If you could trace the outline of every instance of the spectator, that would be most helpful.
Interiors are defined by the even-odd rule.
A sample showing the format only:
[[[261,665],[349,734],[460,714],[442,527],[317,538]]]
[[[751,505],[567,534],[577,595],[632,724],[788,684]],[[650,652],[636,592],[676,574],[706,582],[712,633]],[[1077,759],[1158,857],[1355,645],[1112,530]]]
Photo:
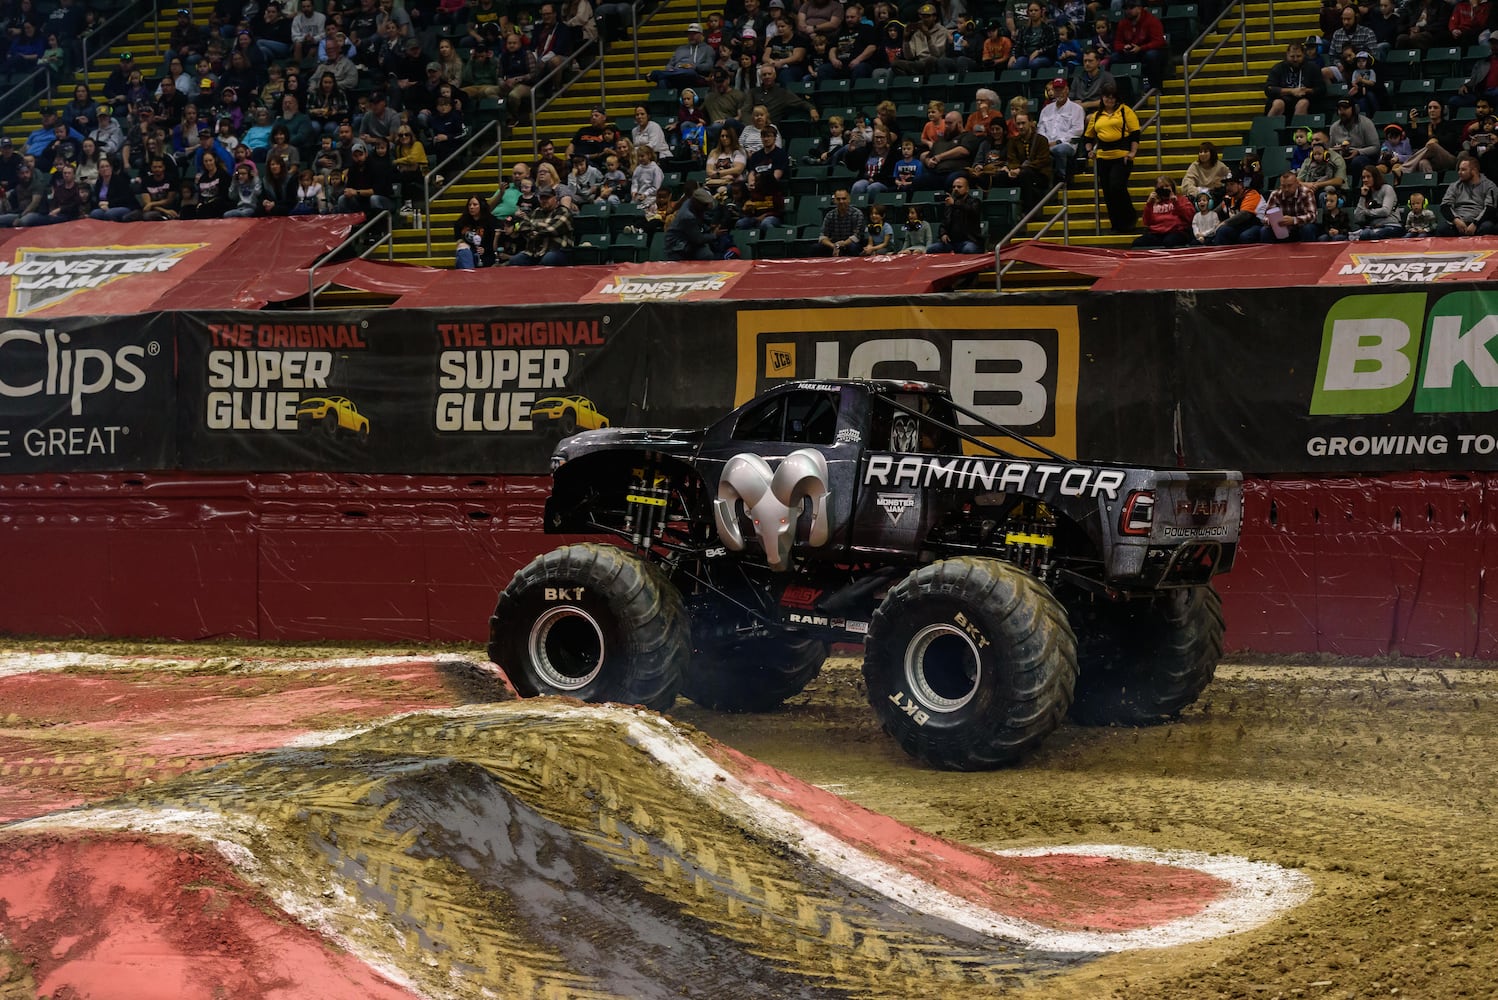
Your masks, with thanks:
[[[851,153],[845,157],[844,164],[852,169],[858,178],[851,186],[852,194],[873,196],[896,186],[894,171],[896,158],[890,147],[890,137],[888,131],[881,127],[876,127],[870,144],[863,149]],[[906,140],[914,150],[914,140]]]
[[[369,95],[369,109],[357,118],[357,131],[360,137],[368,143],[376,139],[390,140],[394,138],[401,127],[401,115],[389,107],[388,95],[382,90],[376,90]]]
[[[540,22],[532,26],[531,47],[541,65],[543,74],[553,71],[570,59],[575,45],[572,31],[558,19],[555,3],[543,3],[539,10]]]
[[[310,167],[303,167],[296,182],[295,189],[295,199],[289,214],[295,216],[325,214],[327,210],[326,193]]]
[[[0,227],[12,228],[26,215],[44,210],[49,185],[44,174],[23,160],[17,168],[17,182],[15,186],[0,193]]]
[[[937,100],[927,101],[926,112],[927,120],[922,129],[919,143],[923,152],[929,151],[934,143],[944,134],[946,126],[945,120],[946,110],[944,102]]]
[[[400,188],[401,214],[411,214],[413,200],[417,193],[423,190],[423,178],[428,169],[429,159],[427,152],[410,125],[402,124],[397,129],[392,162]]]
[[[540,63],[534,52],[523,46],[521,35],[513,32],[505,37],[505,49],[499,60],[499,94],[506,102],[509,120],[513,123],[530,120],[525,112],[533,87],[540,74]]]
[[[1405,230],[1405,238],[1424,238],[1432,236],[1437,225],[1435,213],[1427,206],[1425,196],[1419,190],[1411,193],[1406,210],[1402,218],[1402,223]]]
[[[241,138],[241,143],[247,146],[254,152],[258,153],[257,159],[264,160],[263,152],[269,147],[271,134],[273,127],[270,111],[264,107],[255,108],[252,119],[252,123]]]
[[[1476,44],[1480,36],[1486,32],[1488,28],[1490,5],[1487,0],[1457,0],[1447,24],[1451,45],[1465,47]]]
[[[587,157],[580,153],[575,153],[571,159],[571,168],[565,180],[565,187],[571,190],[574,201],[580,205],[594,202],[597,198],[602,182],[602,174],[596,167],[592,166]]]
[[[819,34],[831,40],[837,36],[845,21],[845,10],[839,0],[807,0],[799,6],[796,16],[796,27],[799,32],[808,36]]]
[[[103,99],[109,103],[124,106],[128,100],[128,91],[131,84],[131,76],[135,69],[133,52],[125,51],[120,54],[118,64],[110,73],[102,89]]]
[[[167,50],[186,64],[190,61],[195,61],[197,54],[206,50],[206,31],[193,23],[191,10],[185,7],[177,10],[175,23],[167,39]]]
[[[284,59],[291,55],[293,48],[293,40],[292,19],[285,18],[279,0],[270,0],[265,5],[262,20],[253,28],[254,45],[265,61]]]
[[[1332,148],[1338,152],[1346,163],[1349,174],[1359,174],[1365,166],[1376,164],[1380,140],[1372,120],[1359,114],[1357,107],[1351,100],[1342,97],[1337,104],[1337,118],[1332,122],[1328,134]]]
[[[94,186],[94,195],[96,206],[89,214],[92,219],[103,221],[122,222],[138,208],[138,201],[132,190],[129,179],[123,172],[115,173],[113,161],[106,158],[98,163],[98,176]]]
[[[1165,40],[1163,26],[1160,20],[1146,9],[1139,0],[1124,0],[1125,17],[1120,21],[1114,37],[1114,50],[1111,67],[1137,63],[1141,64],[1146,89],[1162,90],[1169,51]]]
[[[1489,33],[1487,41],[1488,55],[1476,61],[1467,79],[1460,87],[1457,92],[1448,99],[1448,106],[1454,115],[1457,109],[1476,105],[1478,99],[1484,97],[1491,101],[1498,100],[1498,32]]]
[[[0,139],[0,187],[12,191],[16,186],[20,167],[25,161],[23,157],[16,153],[13,140],[7,137]]]
[[[451,98],[443,95],[438,97],[436,111],[428,124],[432,135],[433,155],[439,163],[445,161],[455,153],[463,141],[466,129],[462,114],[454,106]],[[369,140],[372,144],[376,137],[371,136]]]
[[[952,182],[951,193],[945,198],[941,212],[942,218],[939,238],[926,247],[926,254],[951,253],[975,254],[983,252],[984,237],[981,223],[982,206],[978,198],[972,194],[966,177],[958,176]]]
[[[715,258],[712,248],[715,236],[711,219],[716,207],[712,195],[704,188],[698,188],[680,206],[665,229],[664,240],[665,259],[669,261],[710,260]]]
[[[232,178],[217,156],[209,155],[201,158],[201,165],[195,177],[194,185],[197,201],[193,219],[220,219],[233,205],[230,196],[230,186]]]
[[[946,58],[951,46],[950,31],[938,21],[938,10],[934,4],[928,2],[920,4],[917,23],[910,31],[904,42],[901,56],[892,61],[891,68],[896,75],[922,75],[936,72],[942,59]]]
[[[1176,192],[1173,180],[1164,174],[1156,178],[1154,189],[1147,198],[1143,213],[1144,231],[1132,244],[1134,248],[1171,248],[1185,246],[1191,242],[1192,226],[1195,210],[1189,198]]]
[[[757,224],[762,232],[779,225],[784,213],[785,184],[790,172],[790,165],[786,153],[778,147],[778,128],[768,124],[762,131],[762,146],[746,159],[746,176],[750,181],[750,191],[756,202],[769,201],[768,208],[759,212],[756,221],[747,216],[740,220],[739,226],[744,229]]]
[[[612,0],[597,5],[595,9],[595,18],[599,37],[606,42],[616,41],[625,36],[628,31],[634,27],[634,4],[628,0]]]
[[[1227,180],[1222,201],[1218,204],[1217,213],[1222,221],[1213,233],[1212,245],[1234,245],[1252,230],[1262,224],[1262,214],[1267,204],[1258,192],[1250,185],[1246,183],[1244,175],[1233,175]]]
[[[894,252],[894,230],[891,224],[886,221],[886,211],[884,206],[872,203],[869,207],[869,217],[866,241],[862,252],[863,256],[885,255]]]
[[[1344,193],[1336,189],[1326,189],[1321,200],[1323,208],[1321,225],[1322,231],[1318,238],[1318,242],[1338,242],[1348,240],[1354,224],[1351,218],[1346,211]]]
[[[966,132],[978,137],[983,145],[991,145],[1001,140],[1006,131],[1004,117],[998,108],[999,100],[998,96],[992,89],[980,88],[974,93],[975,110],[970,113],[964,124],[964,128]]]
[[[896,232],[895,253],[904,255],[925,254],[927,246],[936,241],[935,233],[930,223],[922,218],[919,206],[911,205],[907,208],[906,220]]]
[[[316,144],[316,130],[310,118],[302,111],[299,99],[294,94],[288,93],[283,96],[281,106],[281,116],[276,120],[275,125],[284,126],[287,131],[289,144],[299,150],[311,150]],[[300,159],[291,161],[297,163]]]
[[[736,132],[743,131],[743,121],[749,117],[750,107],[747,92],[729,87],[729,74],[720,68],[711,73],[711,90],[703,100],[703,110],[708,122],[707,137],[710,148],[718,142],[718,133],[730,125]]]
[[[713,68],[716,56],[712,48],[704,42],[701,24],[695,22],[687,26],[687,42],[676,47],[664,69],[653,71],[646,76],[655,86],[677,89],[686,86],[694,86],[704,81]]]
[[[1470,154],[1464,154],[1458,161],[1458,178],[1447,189],[1441,203],[1441,214],[1445,217],[1434,233],[1438,236],[1489,236],[1498,231],[1498,187],[1481,173],[1478,159]]]
[[[1377,38],[1369,27],[1359,23],[1359,9],[1354,5],[1350,4],[1340,10],[1340,26],[1330,37],[1331,50],[1339,53],[1349,46],[1356,53],[1362,51],[1371,52],[1377,48]],[[1326,82],[1346,82],[1342,71],[1336,65],[1329,65],[1323,68],[1322,73]]]
[[[368,220],[383,211],[398,215],[396,204],[393,199],[394,170],[386,160],[370,156],[370,147],[361,140],[353,142],[351,149],[352,161],[346,173],[344,191],[337,204],[337,212],[344,213],[362,211]]]
[[[146,221],[166,221],[180,218],[178,184],[168,173],[166,161],[160,157],[150,160],[146,178],[142,181],[142,196],[139,214],[127,215],[127,222],[142,219]]]
[[[454,222],[454,235],[456,243],[455,268],[466,270],[490,266],[494,263],[496,239],[496,229],[495,220],[482,196],[474,195],[468,198],[463,211]]]
[[[611,206],[618,207],[629,186],[629,178],[623,170],[623,162],[617,154],[610,153],[604,157],[603,180],[599,188],[599,200],[607,202]]]
[[[205,124],[198,129],[197,137],[198,141],[192,155],[191,169],[195,173],[201,170],[202,159],[210,156],[216,157],[226,172],[232,174],[233,157],[229,150],[217,142],[212,129]]]
[[[1349,78],[1348,99],[1352,100],[1364,115],[1372,117],[1382,109],[1384,98],[1384,89],[1378,81],[1376,72],[1372,67],[1372,55],[1366,50],[1359,50],[1355,55],[1355,64]]]
[[[1058,181],[1066,182],[1071,175],[1071,165],[1076,152],[1076,148],[1086,127],[1086,117],[1081,105],[1069,99],[1069,86],[1064,78],[1058,77],[1052,81],[1053,100],[1042,108],[1040,113],[1038,131],[1048,144],[1053,174]]]
[[[1100,106],[1101,101],[1100,96],[1102,88],[1106,85],[1116,85],[1111,73],[1102,68],[1100,58],[1096,51],[1091,49],[1084,49],[1081,65],[1073,74],[1069,90],[1073,100],[1080,104],[1085,114],[1089,114]]]
[[[747,97],[752,107],[765,106],[771,121],[783,121],[796,112],[805,111],[814,122],[820,119],[820,113],[810,99],[794,94],[783,85],[777,82],[775,70],[771,66],[761,65],[757,69],[758,85],[751,89]],[[741,143],[745,138],[741,133]]]
[[[566,0],[562,13],[563,22],[570,30],[575,40],[580,40],[579,45],[586,45],[598,41],[598,28],[593,7],[589,0]],[[482,4],[491,0],[481,0]]]
[[[1360,194],[1353,211],[1353,228],[1349,238],[1354,241],[1396,238],[1404,234],[1398,221],[1397,208],[1397,194],[1392,184],[1385,182],[1382,172],[1375,167],[1368,167],[1363,170],[1361,177]]]
[[[28,21],[24,23],[20,37],[13,40],[7,53],[7,64],[11,71],[17,73],[31,73],[41,65],[41,60],[46,50],[46,37],[40,33],[35,25]]]
[[[1137,221],[1137,214],[1129,192],[1128,183],[1134,159],[1137,155],[1140,132],[1139,122],[1133,110],[1119,101],[1116,87],[1105,88],[1101,92],[1101,106],[1089,119],[1084,135],[1089,142],[1089,156],[1094,159],[1099,183],[1107,206],[1111,231],[1116,235],[1133,234]]]
[[[1231,172],[1230,168],[1220,160],[1215,144],[1209,141],[1205,141],[1200,144],[1197,158],[1188,169],[1182,183],[1182,190],[1186,196],[1193,198],[1204,191],[1214,198],[1219,194]]]
[[[350,109],[348,100],[333,74],[329,73],[318,78],[314,93],[309,98],[307,114],[312,124],[312,136],[320,136],[324,134],[334,135],[340,123],[349,116]]]
[[[870,77],[879,64],[878,36],[872,25],[862,20],[863,7],[859,0],[853,0],[839,11],[841,22],[837,29],[830,33],[831,42],[828,53],[829,68],[820,75],[824,78],[847,79],[864,79]]]
[[[536,192],[539,202],[538,208],[516,223],[516,231],[524,241],[525,249],[511,258],[507,263],[512,266],[563,266],[570,263],[570,250],[573,245],[573,228],[570,213],[560,205],[555,188],[543,187]]]
[[[1013,54],[1009,61],[1009,68],[1021,69],[1025,68],[1040,69],[1054,65],[1058,38],[1054,25],[1046,19],[1043,5],[1037,0],[1030,0],[1026,7],[1026,21],[1022,24],[1009,26],[1013,39]]]
[[[256,216],[262,188],[260,181],[252,165],[246,162],[238,165],[232,174],[227,193],[227,200],[230,207],[223,212],[223,217],[246,218]]]
[[[732,183],[741,178],[746,168],[747,158],[739,144],[736,130],[728,125],[719,131],[716,147],[707,158],[705,185],[709,188],[716,190],[725,189]]]
[[[1195,211],[1192,221],[1192,242],[1199,246],[1212,245],[1213,236],[1222,220],[1212,206],[1212,195],[1203,189],[1195,198]]]
[[[81,83],[75,86],[73,99],[66,104],[62,113],[62,117],[72,130],[86,136],[97,126],[97,108],[90,95],[87,85]]]
[[[65,163],[76,166],[80,158],[83,142],[75,137],[65,124],[59,122],[54,128],[54,139],[36,159],[36,165],[49,175],[53,173]]]
[[[1027,211],[1034,206],[1052,185],[1053,158],[1045,140],[1035,129],[1027,112],[1014,116],[1015,134],[1007,138],[1003,149],[1004,163],[996,169],[996,177],[1003,178],[1020,187],[1022,207]]]
[[[1444,0],[1407,0],[1404,10],[1402,22],[1403,29],[1395,44],[1396,48],[1417,48],[1423,51],[1435,46],[1448,44],[1450,38],[1448,29],[1450,9]]]
[[[1091,31],[1083,41],[1084,53],[1089,50],[1097,53],[1101,68],[1108,69],[1112,60],[1116,30],[1107,15],[1099,15],[1094,18]]]
[[[317,88],[321,76],[332,75],[339,87],[346,91],[354,89],[358,84],[358,66],[344,55],[343,45],[336,38],[327,44],[327,58],[314,69],[308,80],[309,87]]]
[[[280,157],[272,157],[266,164],[264,176],[259,182],[258,197],[252,205],[256,216],[286,216],[291,214],[298,201],[297,186],[297,177],[288,163]],[[236,166],[236,176],[240,169]],[[311,176],[310,168],[307,173]]]
[[[264,158],[267,162],[272,157],[280,157],[286,159],[289,165],[295,167],[301,164],[301,154],[299,148],[291,143],[291,134],[284,124],[279,123],[272,127],[270,135],[270,142],[266,149]]]
[[[104,105],[98,108],[96,126],[88,135],[108,156],[115,156],[119,154],[124,145],[125,137],[118,123],[114,120],[112,107]]]
[[[1337,150],[1329,148],[1327,133],[1318,130],[1314,135],[1309,154],[1297,174],[1300,180],[1311,187],[1316,194],[1327,188],[1344,188],[1350,172],[1346,162]]]
[[[1259,228],[1255,238],[1260,242],[1269,243],[1292,242],[1315,242],[1320,234],[1316,224],[1317,211],[1312,189],[1302,184],[1293,172],[1286,170],[1281,176],[1280,188],[1269,196],[1263,224]]]
[[[861,256],[867,240],[866,225],[862,211],[852,205],[850,193],[847,188],[839,188],[834,194],[834,205],[824,216],[817,246],[815,252],[817,256]]]
[[[787,86],[806,78],[808,71],[808,59],[812,46],[811,38],[796,30],[795,22],[787,17],[773,23],[760,66],[773,70],[780,84]]]
[[[972,166],[979,143],[977,137],[964,132],[962,116],[954,110],[945,115],[943,134],[922,157],[922,164],[928,173],[927,184],[943,190],[950,187],[953,179],[958,176],[965,176]],[[1049,169],[1049,157],[1045,162]],[[1038,140],[1043,147],[1044,140]]]
[[[654,148],[643,143],[634,147],[635,166],[631,174],[630,187],[630,200],[643,210],[654,204],[656,194],[664,180],[663,172],[658,163]]]
[[[316,46],[325,33],[327,21],[325,15],[315,9],[313,0],[300,0],[298,14],[292,19],[290,33],[292,44],[292,59],[299,64],[310,54],[310,50]]]
[[[1377,40],[1377,47],[1373,50],[1376,61],[1382,61],[1386,59],[1398,36],[1400,22],[1394,0],[1378,0],[1362,22],[1371,31]]]
[[[892,175],[895,189],[908,195],[926,187],[926,172],[916,148],[914,140],[906,137],[901,143],[900,157],[896,159],[892,168]],[[855,194],[864,193],[856,190]]]
[[[639,105],[634,110],[634,125],[630,137],[633,146],[638,147],[642,145],[649,146],[658,158],[669,158],[670,150],[663,130],[659,124],[650,120],[648,111],[644,105]]]

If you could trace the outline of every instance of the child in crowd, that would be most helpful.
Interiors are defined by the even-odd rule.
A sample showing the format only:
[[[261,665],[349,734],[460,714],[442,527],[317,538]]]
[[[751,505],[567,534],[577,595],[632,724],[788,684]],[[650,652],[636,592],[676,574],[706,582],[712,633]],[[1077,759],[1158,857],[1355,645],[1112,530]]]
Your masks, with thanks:
[[[1212,198],[1210,192],[1204,190],[1197,194],[1195,201],[1197,211],[1192,221],[1192,232],[1194,241],[1198,245],[1210,245],[1212,237],[1221,220],[1217,212],[1212,210]]]
[[[1403,174],[1403,166],[1413,155],[1412,143],[1402,127],[1396,123],[1390,123],[1384,129],[1384,135],[1379,152],[1379,164],[1384,173],[1397,178]]]
[[[1425,238],[1431,236],[1437,224],[1435,213],[1427,206],[1424,194],[1418,191],[1411,193],[1405,213],[1401,221],[1406,230],[1405,238]]]
[[[1072,71],[1081,64],[1083,50],[1081,42],[1074,37],[1075,33],[1070,24],[1062,24],[1056,28],[1058,40],[1056,52],[1056,65],[1067,71],[1062,76],[1069,76]]]
[[[1299,171],[1301,167],[1309,156],[1311,151],[1311,133],[1309,129],[1304,127],[1299,127],[1294,130],[1292,139],[1293,143],[1290,161],[1291,170]]]
[[[1345,209],[1343,196],[1337,188],[1324,188],[1324,210],[1322,222],[1323,234],[1319,237],[1319,241],[1346,241],[1352,229],[1352,221]]]
[[[912,205],[907,208],[907,217],[905,222],[895,234],[898,254],[924,254],[927,246],[935,242],[936,238],[931,224],[922,218],[918,206]]]
[[[324,214],[327,209],[323,187],[310,167],[303,167],[299,174],[296,195],[297,201],[289,214],[294,215],[307,215]]]
[[[885,206],[878,204],[869,205],[867,230],[868,240],[861,253],[865,256],[891,253],[894,240],[894,231],[892,225],[885,221]]]
[[[1012,54],[1012,40],[1006,33],[1004,23],[999,19],[993,19],[986,26],[986,36],[982,47],[980,64],[983,69],[1005,69]]]
[[[844,119],[839,115],[832,115],[827,118],[828,135],[825,141],[821,142],[802,158],[802,162],[807,165],[830,165],[836,162],[832,155],[837,151],[839,160],[845,144]]]
[[[615,208],[621,203],[621,195],[628,191],[629,179],[621,168],[621,161],[616,154],[610,153],[605,157],[603,178],[599,190],[599,198]]]
[[[1348,96],[1358,107],[1361,114],[1370,117],[1381,110],[1377,92],[1377,74],[1372,65],[1372,55],[1366,51],[1357,51],[1354,58],[1354,65],[1348,84]]]
[[[651,146],[641,143],[634,148],[637,162],[630,179],[630,199],[643,210],[651,207],[655,200],[657,192],[664,180],[663,172],[657,163],[655,151]]]
[[[1107,68],[1111,62],[1113,30],[1107,16],[1100,16],[1095,18],[1091,35],[1083,41],[1083,48],[1095,50],[1099,57],[1100,64],[1103,68]]]
[[[894,164],[892,170],[896,190],[912,192],[919,186],[925,175],[924,167],[916,153],[916,144],[912,138],[906,138],[901,141],[901,157]]]

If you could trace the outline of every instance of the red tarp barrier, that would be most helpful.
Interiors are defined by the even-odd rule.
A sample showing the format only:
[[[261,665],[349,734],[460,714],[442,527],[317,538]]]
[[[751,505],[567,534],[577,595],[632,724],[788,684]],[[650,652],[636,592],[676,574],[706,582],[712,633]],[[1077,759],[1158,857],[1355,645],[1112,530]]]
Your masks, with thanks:
[[[913,257],[640,263],[538,269],[501,267],[466,271],[415,267],[362,260],[318,271],[320,277],[346,288],[399,295],[393,307],[450,307],[503,303],[606,302],[805,298],[861,294],[923,294],[948,288],[958,279],[992,269],[991,255],[937,255]]]
[[[260,219],[236,219],[118,224],[87,219],[45,227],[0,230],[0,289],[5,293],[7,316],[127,315],[162,310],[249,309],[307,294],[307,268],[323,254],[339,244],[362,219],[355,215]]]
[[[1031,242],[1005,248],[1002,259],[1097,277],[1093,291],[1298,287],[1341,284],[1357,286],[1392,282],[1477,281],[1498,279],[1498,253],[1489,239],[1455,238],[1346,243],[1303,243],[1132,251]]]

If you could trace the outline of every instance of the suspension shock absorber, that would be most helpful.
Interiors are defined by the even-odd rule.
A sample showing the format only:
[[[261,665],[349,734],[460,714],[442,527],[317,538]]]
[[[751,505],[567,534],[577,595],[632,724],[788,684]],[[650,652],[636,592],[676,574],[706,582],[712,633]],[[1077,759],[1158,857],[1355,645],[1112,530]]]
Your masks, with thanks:
[[[633,470],[634,478],[626,495],[626,528],[630,533],[631,541],[636,547],[645,548],[663,525],[669,490],[668,478],[651,464]]]

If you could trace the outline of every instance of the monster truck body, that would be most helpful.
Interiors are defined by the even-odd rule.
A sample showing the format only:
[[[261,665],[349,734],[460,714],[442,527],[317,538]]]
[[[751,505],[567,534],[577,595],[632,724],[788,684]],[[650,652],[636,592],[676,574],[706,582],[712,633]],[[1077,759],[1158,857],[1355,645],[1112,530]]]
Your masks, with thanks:
[[[576,434],[557,446],[545,523],[549,532],[611,535],[635,554],[602,554],[599,546],[572,546],[539,558],[503,594],[491,625],[491,653],[527,693],[563,693],[667,707],[679,688],[703,705],[739,711],[772,709],[815,677],[829,642],[869,642],[864,670],[876,712],[909,752],[941,766],[969,768],[1004,764],[1037,744],[1069,709],[1078,721],[1139,724],[1174,716],[1201,693],[1220,654],[1222,621],[1210,580],[1234,562],[1241,514],[1241,478],[1238,473],[1164,470],[1071,461],[957,406],[943,388],[922,382],[848,380],[777,385],[702,431],[611,429]],[[686,619],[686,636],[646,635],[657,645],[628,652],[631,615],[653,623],[678,615]],[[586,607],[586,588],[608,578],[608,588],[659,592],[639,607]],[[609,670],[610,656],[630,666]]]

